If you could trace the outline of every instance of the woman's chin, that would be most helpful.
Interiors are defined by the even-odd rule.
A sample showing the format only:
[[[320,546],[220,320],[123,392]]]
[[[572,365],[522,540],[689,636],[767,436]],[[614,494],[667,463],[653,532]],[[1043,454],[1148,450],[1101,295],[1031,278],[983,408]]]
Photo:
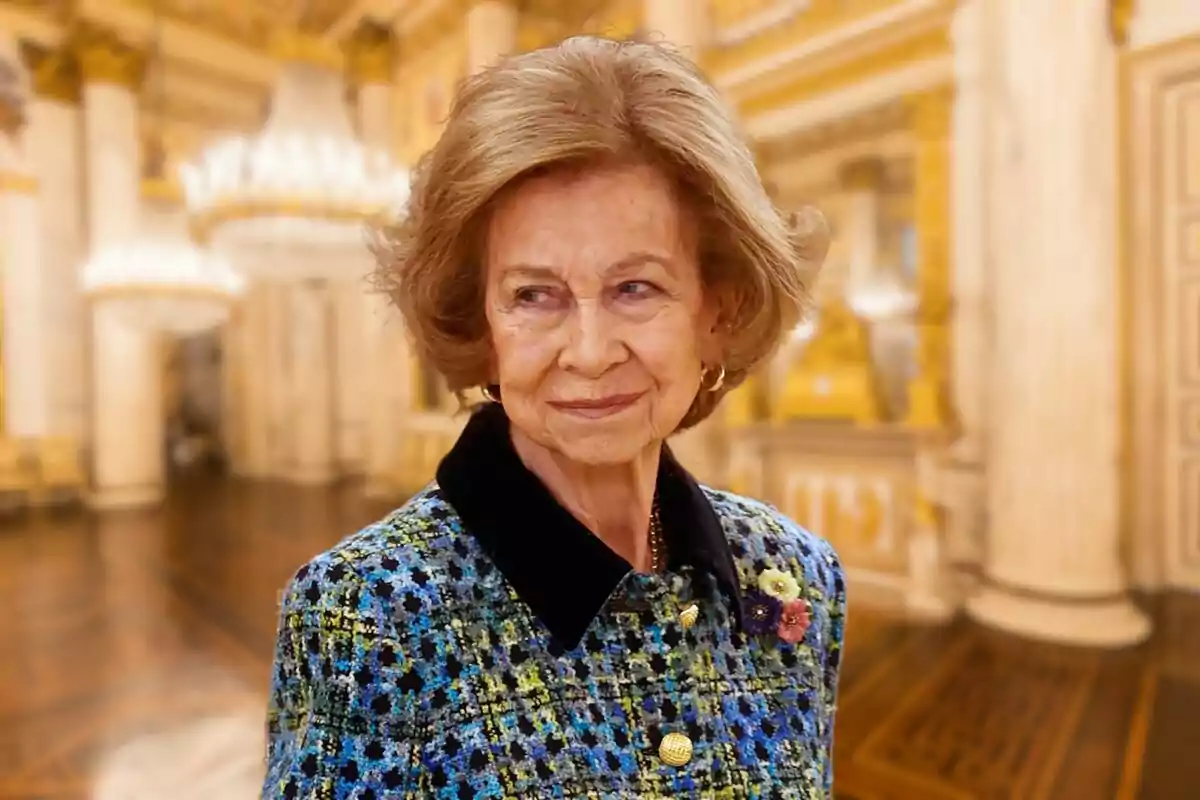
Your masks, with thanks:
[[[571,462],[592,467],[611,467],[618,464],[628,464],[645,455],[649,448],[659,443],[643,428],[632,431],[620,431],[610,428],[606,430],[586,431],[583,426],[572,426],[572,432],[552,433],[553,449]]]

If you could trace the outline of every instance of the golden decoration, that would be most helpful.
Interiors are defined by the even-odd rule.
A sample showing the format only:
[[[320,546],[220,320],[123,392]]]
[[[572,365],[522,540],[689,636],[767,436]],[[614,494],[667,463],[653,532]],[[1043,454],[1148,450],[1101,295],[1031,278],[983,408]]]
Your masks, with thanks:
[[[871,359],[868,336],[865,325],[848,306],[843,298],[835,297],[821,308],[817,328],[795,364],[791,365],[784,380],[784,385],[771,417],[778,422],[803,418],[852,421],[861,424],[874,424],[882,419],[884,406],[874,365]]]
[[[114,31],[91,24],[82,23],[75,26],[70,37],[70,47],[84,81],[90,83],[109,83],[133,90],[139,89],[144,77],[146,64],[146,55],[144,51],[125,42]]]
[[[182,185],[176,180],[161,178],[144,178],[140,183],[140,194],[143,199],[176,205],[182,203],[184,195]]]
[[[922,31],[874,49],[865,49],[862,55],[823,70],[800,72],[792,81],[785,78],[758,81],[730,90],[742,116],[747,118],[762,113],[772,112],[827,93],[857,85],[915,63],[951,55],[953,51],[948,29],[948,25]],[[707,67],[710,74],[732,71],[735,65],[715,56]],[[741,66],[747,65],[774,52],[765,49]],[[773,87],[759,92],[759,85]],[[781,43],[779,49],[787,46]]]
[[[860,0],[851,3],[844,0],[811,0],[799,10],[769,25],[754,25],[751,34],[714,49],[712,56],[714,66],[725,69],[741,67],[822,36],[855,22],[895,7],[904,0]],[[779,4],[765,0],[714,0],[710,14],[718,41],[722,38],[721,34],[730,28],[753,22],[753,17]],[[958,0],[941,0],[922,16],[943,18],[946,26],[952,17]],[[875,33],[890,39],[886,34],[893,34],[905,24],[912,25],[912,14],[889,25],[881,25]]]
[[[680,613],[679,619],[682,626],[685,630],[692,628],[699,618],[699,607],[695,604],[691,604]]]
[[[322,38],[292,30],[282,30],[272,35],[269,47],[271,56],[284,63],[302,63],[334,71],[341,71],[345,65],[345,58],[338,46]]]
[[[860,159],[843,163],[839,170],[839,181],[843,189],[854,191],[878,191],[882,184],[885,174],[885,164],[881,158],[872,157]]]
[[[23,130],[27,122],[24,98],[17,92],[0,96],[0,134],[14,137]]]
[[[370,20],[364,20],[345,42],[343,48],[348,76],[352,85],[359,86],[374,84],[387,84],[392,82],[395,66],[397,47],[395,34],[390,27]]]
[[[1110,34],[1114,44],[1122,47],[1128,43],[1129,29],[1136,10],[1136,0],[1109,0],[1109,6],[1108,13]]]
[[[27,195],[33,195],[37,194],[39,186],[37,179],[30,175],[14,172],[0,171],[0,193],[7,193]]]
[[[79,101],[81,77],[79,63],[69,48],[49,49],[24,41],[21,48],[22,59],[29,71],[33,92],[40,97],[74,105]]]
[[[925,428],[949,427],[953,418],[948,395],[950,351],[951,284],[950,263],[951,206],[950,128],[953,105],[953,88],[944,87],[909,97],[913,129],[916,136],[915,224],[920,260],[917,271],[918,302],[916,320],[918,338],[916,375],[909,383],[907,424],[912,427]]]
[[[669,766],[676,767],[682,767],[690,761],[693,753],[693,743],[686,735],[675,732],[665,734],[659,748],[659,755],[662,761]]]

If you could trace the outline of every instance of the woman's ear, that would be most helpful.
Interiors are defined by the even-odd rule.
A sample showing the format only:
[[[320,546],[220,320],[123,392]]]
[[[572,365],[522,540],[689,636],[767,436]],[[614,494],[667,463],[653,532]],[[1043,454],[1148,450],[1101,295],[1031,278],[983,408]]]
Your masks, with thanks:
[[[707,365],[716,365],[724,363],[724,355],[731,331],[728,310],[722,296],[715,296],[705,302],[700,328],[701,333],[700,352],[702,361]]]

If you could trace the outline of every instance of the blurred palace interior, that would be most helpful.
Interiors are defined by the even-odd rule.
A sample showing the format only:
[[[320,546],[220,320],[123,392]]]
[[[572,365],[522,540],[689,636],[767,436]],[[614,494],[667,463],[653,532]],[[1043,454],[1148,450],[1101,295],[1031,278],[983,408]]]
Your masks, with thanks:
[[[136,549],[183,529],[194,557],[211,528],[179,521],[215,505],[242,521],[256,507],[261,528],[304,507],[327,527],[306,539],[283,530],[211,535],[265,562],[238,568],[254,623],[255,681],[269,656],[274,592],[299,562],[425,483],[463,422],[453,398],[408,353],[399,323],[362,281],[370,265],[360,223],[403,196],[404,168],[435,140],[457,82],[504,53],[541,46],[573,33],[659,33],[692,53],[735,108],[779,206],[817,205],[830,219],[836,239],[818,288],[816,309],[769,367],[729,397],[719,417],[678,438],[675,449],[704,481],[766,499],[834,542],[850,572],[852,603],[848,675],[838,779],[849,797],[995,797],[1198,797],[1150,774],[1168,678],[1194,687],[1165,706],[1200,708],[1200,520],[1200,4],[1191,0],[475,0],[0,0],[0,271],[3,293],[0,495],[16,519],[0,529],[0,622],[30,589],[31,575],[76,575],[34,560],[78,557],[87,580],[94,537],[115,536]],[[931,674],[963,675],[974,647],[985,647],[995,682],[1026,680],[1031,690],[965,689],[991,739],[974,745],[975,772],[938,760],[979,732],[946,709],[889,721],[888,710],[946,700]],[[0,797],[77,796],[47,783],[56,770],[0,748]],[[904,651],[892,668],[926,699],[865,700],[886,681],[868,663]],[[36,675],[0,668],[0,728]],[[1078,732],[1113,730],[1105,757],[1077,755]],[[1108,721],[1086,723],[1103,694],[1114,705]],[[923,742],[924,754],[891,749],[887,738]],[[296,134],[324,139],[310,151],[289,141]],[[196,488],[210,464],[224,475]]]

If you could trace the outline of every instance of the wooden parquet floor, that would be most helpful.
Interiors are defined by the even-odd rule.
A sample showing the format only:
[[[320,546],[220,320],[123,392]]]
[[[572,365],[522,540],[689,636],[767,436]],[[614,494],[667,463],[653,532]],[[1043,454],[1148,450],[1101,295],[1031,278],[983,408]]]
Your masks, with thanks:
[[[387,509],[362,500],[355,488],[319,490],[194,478],[178,486],[166,506],[155,511],[95,516],[77,511],[0,523],[0,800],[249,800],[256,797],[261,770],[262,718],[279,589],[297,565]],[[1200,598],[1169,595],[1150,603],[1158,623],[1155,638],[1144,647],[1116,654],[1033,645],[960,621],[945,627],[918,627],[852,606],[837,728],[837,795],[840,800],[1134,800],[1195,800],[1200,797]]]

